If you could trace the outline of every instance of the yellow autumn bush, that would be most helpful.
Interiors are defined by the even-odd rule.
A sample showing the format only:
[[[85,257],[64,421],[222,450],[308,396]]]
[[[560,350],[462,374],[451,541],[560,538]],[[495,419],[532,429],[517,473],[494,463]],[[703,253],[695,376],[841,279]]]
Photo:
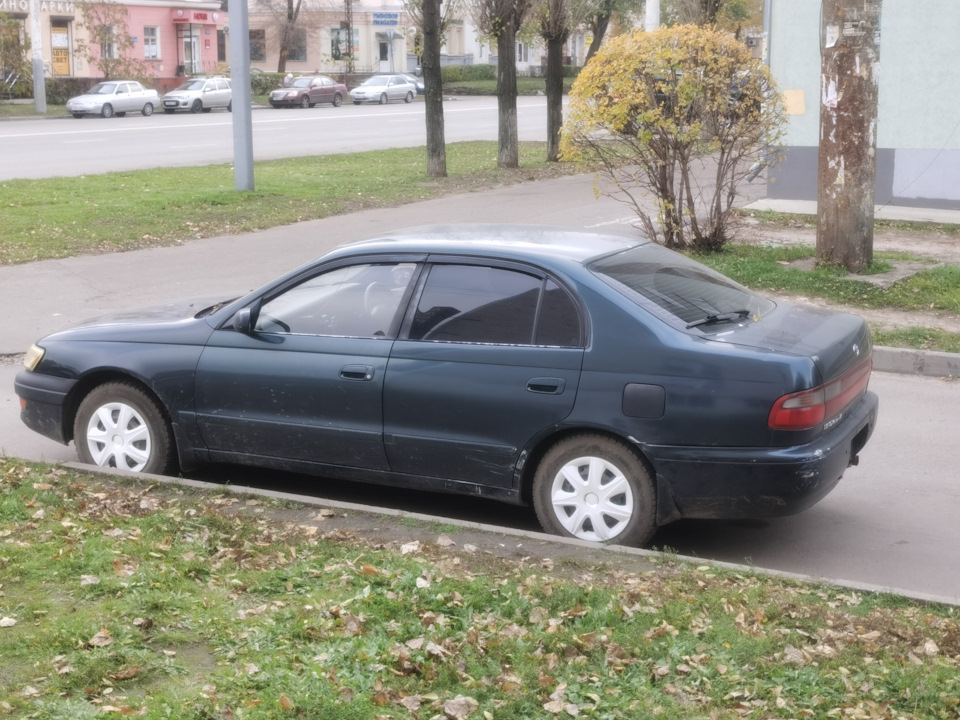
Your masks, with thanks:
[[[600,191],[632,205],[649,237],[671,248],[716,251],[729,239],[732,211],[739,187],[756,163],[775,159],[786,121],[782,101],[766,67],[753,58],[745,45],[722,31],[688,24],[649,32],[639,30],[609,40],[581,72],[572,88],[560,152],[565,159],[589,157],[602,165]]]

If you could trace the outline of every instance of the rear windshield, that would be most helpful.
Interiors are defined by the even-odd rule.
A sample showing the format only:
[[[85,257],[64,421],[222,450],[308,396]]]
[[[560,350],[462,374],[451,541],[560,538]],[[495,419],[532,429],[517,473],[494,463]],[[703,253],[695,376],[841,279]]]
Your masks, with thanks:
[[[713,333],[730,330],[729,324],[709,322],[710,317],[739,316],[748,321],[761,317],[775,307],[774,303],[754,293],[722,275],[693,260],[650,242],[598,260],[590,265],[590,270],[628,297],[667,320],[677,320],[702,332]]]

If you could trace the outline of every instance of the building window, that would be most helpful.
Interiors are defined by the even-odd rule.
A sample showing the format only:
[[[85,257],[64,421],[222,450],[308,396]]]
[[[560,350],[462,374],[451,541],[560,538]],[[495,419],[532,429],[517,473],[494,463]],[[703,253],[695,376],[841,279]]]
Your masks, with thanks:
[[[115,59],[119,58],[116,43],[116,28],[112,26],[100,26],[99,33],[101,40],[100,44],[101,58],[106,59]]]
[[[250,29],[249,34],[250,60],[256,62],[262,62],[266,61],[266,34],[264,29]]]
[[[303,28],[293,28],[287,55],[287,61],[307,61],[307,43],[306,30]]]
[[[156,60],[160,59],[159,30],[157,27],[144,27],[143,36],[144,58],[150,60]]]
[[[348,36],[346,28],[330,28],[331,46],[331,58],[336,61],[344,57],[351,56],[355,57],[359,49],[359,28],[353,28],[352,36],[352,44],[348,40]]]

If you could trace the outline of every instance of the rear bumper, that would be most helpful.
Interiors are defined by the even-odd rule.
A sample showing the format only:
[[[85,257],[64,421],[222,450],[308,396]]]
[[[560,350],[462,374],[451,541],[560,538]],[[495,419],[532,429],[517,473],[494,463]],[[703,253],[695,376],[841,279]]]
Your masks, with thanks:
[[[849,465],[856,463],[856,456],[870,438],[877,420],[878,400],[876,394],[869,391],[859,403],[846,411],[848,416],[828,432],[806,445],[782,448],[649,447],[643,448],[657,472],[659,492],[670,497],[661,497],[659,502],[661,522],[682,518],[711,518],[734,519],[782,516],[798,513],[814,505],[834,488]]]
[[[77,380],[61,378],[22,370],[15,377],[15,392],[25,402],[25,406],[21,411],[21,419],[31,430],[64,444],[68,444],[70,439],[64,423],[64,407],[67,396]]]

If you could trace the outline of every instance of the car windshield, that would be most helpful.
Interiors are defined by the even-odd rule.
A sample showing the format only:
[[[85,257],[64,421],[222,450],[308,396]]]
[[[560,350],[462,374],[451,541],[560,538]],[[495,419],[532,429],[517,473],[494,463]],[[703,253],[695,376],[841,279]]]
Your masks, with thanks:
[[[309,87],[312,80],[312,78],[308,77],[303,77],[295,79],[291,84],[291,87],[302,88]]]
[[[205,82],[204,80],[191,80],[180,85],[176,90],[201,90],[204,88]]]
[[[92,88],[87,94],[108,94],[106,95],[114,94],[116,90],[116,83],[99,83]]]
[[[689,327],[695,327],[703,333],[720,332],[730,328],[727,322],[760,318],[775,306],[773,302],[752,292],[722,275],[684,256],[652,243],[648,243],[599,260],[590,265],[590,270],[631,299],[648,308],[652,302],[656,313],[665,319],[676,318]]]
[[[363,86],[383,86],[387,85],[388,81],[387,76],[375,76],[370,78],[363,83]]]

